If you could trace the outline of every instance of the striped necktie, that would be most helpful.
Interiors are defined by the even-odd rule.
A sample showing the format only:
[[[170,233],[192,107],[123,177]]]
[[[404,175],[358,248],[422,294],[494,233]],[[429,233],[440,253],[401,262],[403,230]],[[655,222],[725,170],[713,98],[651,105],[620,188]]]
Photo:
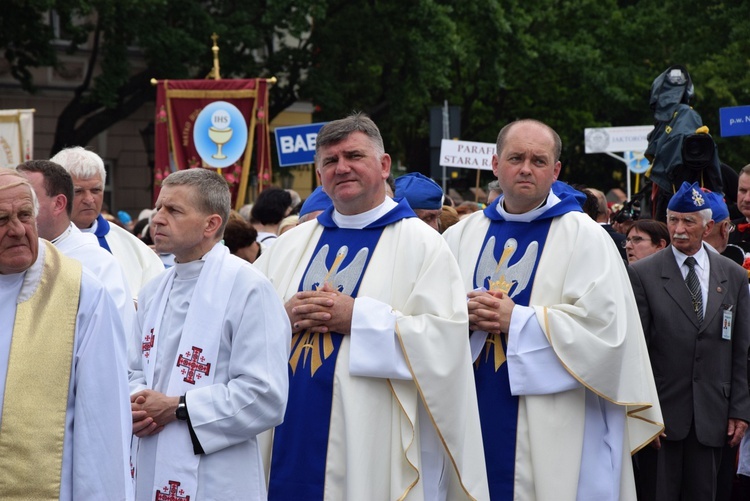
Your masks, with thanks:
[[[694,257],[690,256],[683,262],[689,269],[685,281],[690,293],[694,310],[696,314],[699,324],[702,323],[703,317],[703,310],[701,286],[695,268],[697,263]]]

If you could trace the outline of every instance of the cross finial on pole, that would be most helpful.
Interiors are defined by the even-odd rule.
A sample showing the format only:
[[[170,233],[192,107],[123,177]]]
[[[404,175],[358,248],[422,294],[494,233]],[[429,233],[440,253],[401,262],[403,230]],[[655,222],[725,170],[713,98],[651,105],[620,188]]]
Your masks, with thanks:
[[[213,57],[213,68],[206,78],[212,78],[216,80],[221,80],[220,72],[219,57],[219,48],[217,44],[219,37],[216,33],[213,33],[210,38],[212,39],[213,43],[212,49]]]

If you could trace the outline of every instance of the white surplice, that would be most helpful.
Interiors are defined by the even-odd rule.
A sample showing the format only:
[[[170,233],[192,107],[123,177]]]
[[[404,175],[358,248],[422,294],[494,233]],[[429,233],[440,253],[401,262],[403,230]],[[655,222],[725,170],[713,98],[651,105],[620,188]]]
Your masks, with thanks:
[[[91,273],[83,268],[78,312],[76,320],[73,360],[68,396],[60,496],[60,500],[91,501],[132,499],[133,491],[128,462],[131,424],[131,415],[128,391],[123,327],[111,298],[102,285]],[[9,333],[13,331],[18,297],[32,293],[40,279],[46,250],[44,241],[39,239],[39,256],[35,263],[23,273],[0,276],[0,332]],[[0,402],[3,402],[11,335],[2,335],[0,339]],[[44,384],[44,381],[30,381],[29,384]],[[40,314],[54,314],[54,312],[40,312]]]
[[[220,336],[218,362],[210,368],[215,373],[213,384],[187,391],[186,402],[192,429],[203,451],[198,467],[198,500],[264,500],[266,496],[264,473],[256,436],[281,422],[285,409],[288,387],[287,362],[290,346],[290,325],[284,309],[268,281],[248,263],[243,262],[232,286],[227,311],[213,311],[206,307],[205,315],[221,316],[221,331],[204,335]],[[163,393],[167,391],[172,367],[175,363],[185,321],[204,261],[196,260],[169,268],[175,276],[159,329],[158,352],[154,368],[152,389]],[[155,295],[161,281],[156,279],[146,286],[140,294],[136,325],[129,350],[129,360],[131,371],[131,394],[147,387],[142,361],[142,333],[151,308],[157,307],[161,298]],[[157,446],[160,434],[140,439],[136,459],[136,500],[153,500],[156,493],[152,491]],[[176,421],[166,426],[188,426],[188,422]]]
[[[99,246],[98,239],[92,234],[82,232],[71,222],[69,227],[60,235],[52,241],[56,248],[67,256],[77,260],[100,280],[111,296],[121,316],[125,333],[130,333],[135,320],[135,306],[126,277],[119,263],[114,256]]]
[[[343,337],[336,362],[335,385],[330,423],[310,423],[310,430],[330,427],[324,496],[326,500],[350,499],[367,500],[394,499],[420,500],[427,499],[489,499],[468,341],[468,316],[459,274],[455,262],[440,235],[416,217],[399,220],[384,229],[363,276],[353,311],[351,335]],[[318,221],[310,221],[284,233],[273,247],[263,253],[255,265],[270,278],[284,302],[295,294],[323,230]],[[333,220],[341,228],[362,228],[382,216],[396,205],[387,198],[384,204],[364,214],[346,217],[334,211]]]
[[[515,499],[542,500],[620,500],[635,499],[630,453],[638,450],[653,439],[663,428],[663,421],[637,309],[628,277],[619,254],[610,237],[585,213],[571,212],[553,219],[538,265],[528,307],[516,305],[512,313],[507,358],[512,394],[520,396],[516,452]],[[477,212],[447,230],[444,235],[459,264],[466,292],[473,290],[474,272],[490,221],[482,212]],[[506,220],[532,221],[560,200],[551,192],[547,203],[527,214],[510,215],[499,209]],[[475,332],[472,338],[473,353],[477,355],[487,333]]]

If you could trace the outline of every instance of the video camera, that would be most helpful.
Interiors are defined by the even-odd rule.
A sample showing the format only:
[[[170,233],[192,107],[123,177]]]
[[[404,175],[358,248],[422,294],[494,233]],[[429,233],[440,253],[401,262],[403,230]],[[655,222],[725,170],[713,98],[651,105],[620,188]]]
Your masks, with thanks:
[[[613,223],[623,223],[630,220],[638,220],[641,212],[640,201],[634,198],[633,200],[627,201],[622,204],[622,208],[615,212],[611,218]]]

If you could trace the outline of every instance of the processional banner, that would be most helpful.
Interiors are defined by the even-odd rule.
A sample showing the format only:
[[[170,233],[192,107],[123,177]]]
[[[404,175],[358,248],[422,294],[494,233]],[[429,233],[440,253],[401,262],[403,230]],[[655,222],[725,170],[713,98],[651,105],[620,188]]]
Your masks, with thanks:
[[[10,110],[0,110],[0,167],[14,168],[19,164],[33,158],[33,117],[34,109],[14,109]]]
[[[199,167],[217,169],[230,186],[233,206],[238,209],[245,203],[251,170],[251,161],[255,152],[255,168],[259,192],[271,183],[270,137],[267,118],[268,102],[268,84],[265,78],[254,79],[198,80],[158,80],[155,125],[154,202],[158,196],[162,180],[173,171]]]

